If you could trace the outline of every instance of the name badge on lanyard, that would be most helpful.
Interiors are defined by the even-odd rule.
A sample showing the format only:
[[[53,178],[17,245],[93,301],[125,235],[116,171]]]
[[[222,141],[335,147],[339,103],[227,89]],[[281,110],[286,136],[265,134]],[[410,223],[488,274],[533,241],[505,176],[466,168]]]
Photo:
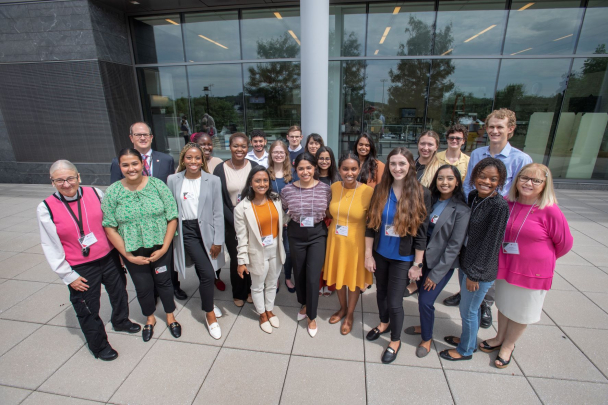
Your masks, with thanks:
[[[502,250],[503,254],[507,254],[518,255],[520,254],[518,245],[517,241],[520,233],[528,217],[535,207],[536,201],[535,201],[530,208],[528,212],[524,218],[517,233],[514,241],[509,242],[503,241],[502,246]],[[512,208],[510,211],[509,216],[511,219],[516,203],[514,203]],[[511,231],[515,221],[515,217],[511,223]]]
[[[83,249],[88,247],[92,245],[97,242],[97,240],[94,234],[92,232],[88,234],[79,238],[78,240],[80,244]]]
[[[518,243],[514,242],[504,242],[502,243],[503,253],[506,254],[510,254],[519,255],[519,252]]]
[[[392,225],[385,225],[385,236],[394,237],[399,237],[399,236],[396,232],[395,234],[394,226]]]
[[[314,227],[314,218],[312,217],[300,217],[300,227]]]
[[[439,215],[433,215],[431,219],[430,220],[431,223],[436,224],[439,218]]]
[[[273,244],[273,237],[272,235],[268,235],[266,236],[262,236],[262,244],[264,247],[269,246]]]
[[[336,225],[335,234],[342,236],[348,236],[348,226],[340,225]]]

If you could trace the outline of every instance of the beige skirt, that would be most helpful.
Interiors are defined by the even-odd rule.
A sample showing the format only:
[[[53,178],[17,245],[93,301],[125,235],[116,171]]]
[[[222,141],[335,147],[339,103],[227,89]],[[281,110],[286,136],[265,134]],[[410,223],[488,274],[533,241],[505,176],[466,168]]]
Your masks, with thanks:
[[[533,290],[513,285],[502,279],[495,282],[495,302],[499,311],[509,319],[520,324],[532,324],[538,322],[541,317],[543,305],[547,290]]]

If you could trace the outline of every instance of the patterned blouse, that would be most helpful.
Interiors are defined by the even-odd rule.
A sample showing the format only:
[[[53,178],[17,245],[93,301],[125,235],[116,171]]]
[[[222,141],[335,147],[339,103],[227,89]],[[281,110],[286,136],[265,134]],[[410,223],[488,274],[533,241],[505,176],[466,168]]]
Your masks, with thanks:
[[[142,247],[149,248],[163,244],[167,228],[167,222],[178,217],[177,204],[169,188],[159,179],[152,177],[148,177],[148,182],[141,191],[131,191],[126,189],[119,180],[107,188],[101,207],[103,212],[103,226],[117,228],[120,235],[124,241],[126,252],[132,252]]]

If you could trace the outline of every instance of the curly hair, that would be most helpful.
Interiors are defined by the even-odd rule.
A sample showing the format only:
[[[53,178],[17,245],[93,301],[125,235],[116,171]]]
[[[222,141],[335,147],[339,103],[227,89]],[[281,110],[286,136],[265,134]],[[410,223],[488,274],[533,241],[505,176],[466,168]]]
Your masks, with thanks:
[[[456,133],[462,133],[465,140],[467,139],[468,135],[468,127],[464,125],[460,124],[455,124],[448,128],[446,135],[446,139],[449,135]]]
[[[190,142],[183,147],[180,153],[178,164],[178,169],[177,167],[176,173],[182,172],[182,171],[186,170],[186,166],[184,162],[185,154],[191,149],[197,149],[201,152],[202,158],[202,164],[201,168],[204,172],[209,173],[207,162],[205,156],[204,151],[200,145],[196,143]]]
[[[498,185],[496,189],[498,192],[502,191],[507,179],[507,171],[506,167],[502,161],[498,159],[491,157],[487,157],[478,162],[473,169],[471,175],[470,182],[470,186],[475,189],[475,181],[479,176],[483,170],[489,167],[493,167],[496,168],[499,174],[499,178]]]
[[[247,135],[241,132],[234,132],[229,138],[229,145],[232,145],[233,141],[237,138],[242,138],[247,144],[248,145],[250,144],[249,137],[248,139]]]
[[[515,112],[505,108],[501,108],[493,111],[486,117],[485,124],[486,128],[487,127],[490,119],[493,118],[499,119],[503,119],[507,118],[508,120],[507,126],[512,127],[516,127],[516,116]]]
[[[264,139],[266,139],[266,135],[264,131],[260,129],[255,129],[251,131],[250,136],[251,140],[252,140],[257,137],[261,137]]]

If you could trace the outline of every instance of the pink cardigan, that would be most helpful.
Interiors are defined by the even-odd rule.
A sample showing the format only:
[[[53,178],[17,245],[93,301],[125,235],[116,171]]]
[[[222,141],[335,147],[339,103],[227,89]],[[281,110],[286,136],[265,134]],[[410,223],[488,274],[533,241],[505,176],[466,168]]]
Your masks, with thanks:
[[[497,279],[503,279],[514,285],[535,290],[550,290],[552,283],[556,260],[569,252],[573,244],[573,239],[566,219],[557,204],[543,209],[534,208],[528,217],[517,239],[520,255],[504,254],[501,249],[499,256],[499,267]],[[518,203],[509,202],[509,209],[513,210],[508,222],[504,241],[514,241],[520,227],[531,206]]]

